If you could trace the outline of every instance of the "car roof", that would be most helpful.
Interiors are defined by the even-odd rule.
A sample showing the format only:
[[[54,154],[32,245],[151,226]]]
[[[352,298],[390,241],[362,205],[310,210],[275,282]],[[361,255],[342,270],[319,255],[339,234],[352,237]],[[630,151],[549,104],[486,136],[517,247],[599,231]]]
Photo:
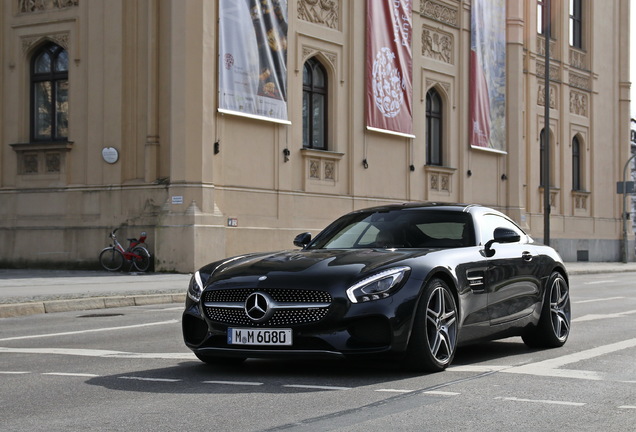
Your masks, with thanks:
[[[469,212],[473,209],[481,209],[484,211],[495,211],[477,204],[448,203],[434,202],[407,202],[399,204],[390,204],[366,208],[358,210],[356,212],[377,212],[407,209],[438,210],[444,210]]]

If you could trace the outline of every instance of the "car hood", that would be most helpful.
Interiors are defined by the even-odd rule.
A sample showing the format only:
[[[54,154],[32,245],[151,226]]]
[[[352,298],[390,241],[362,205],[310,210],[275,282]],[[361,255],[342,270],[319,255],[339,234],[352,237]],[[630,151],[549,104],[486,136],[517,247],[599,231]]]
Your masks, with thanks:
[[[293,286],[297,288],[317,289],[335,285],[347,285],[377,271],[400,265],[409,265],[409,261],[416,257],[425,255],[430,251],[423,251],[384,249],[362,249],[330,250],[323,249],[319,250],[295,250],[233,258],[218,266],[208,281],[207,286],[212,285],[216,288],[256,286],[260,288]]]

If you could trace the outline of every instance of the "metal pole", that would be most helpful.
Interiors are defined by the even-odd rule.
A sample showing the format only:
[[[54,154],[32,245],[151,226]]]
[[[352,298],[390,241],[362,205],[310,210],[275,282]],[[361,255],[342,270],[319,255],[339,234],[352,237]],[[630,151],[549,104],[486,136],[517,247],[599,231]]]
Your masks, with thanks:
[[[543,21],[545,41],[545,89],[544,126],[544,154],[542,170],[543,170],[544,188],[544,244],[550,245],[550,215],[551,211],[550,188],[550,57],[549,50],[550,52],[551,18],[551,0],[544,0],[543,15]]]
[[[627,227],[627,222],[626,199],[627,194],[626,187],[626,183],[627,169],[630,163],[636,156],[634,153],[627,161],[624,167],[623,176],[623,201],[622,212],[623,226],[622,249],[622,255],[623,263],[628,263],[628,250]]]

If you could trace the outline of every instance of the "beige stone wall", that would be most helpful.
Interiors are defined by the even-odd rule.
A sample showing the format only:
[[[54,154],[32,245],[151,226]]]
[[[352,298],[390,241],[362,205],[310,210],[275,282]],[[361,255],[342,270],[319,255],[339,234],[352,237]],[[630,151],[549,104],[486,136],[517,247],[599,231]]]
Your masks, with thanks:
[[[536,32],[536,9],[534,1],[507,0],[507,155],[468,148],[468,51],[470,44],[470,0],[413,0],[414,140],[366,131],[364,121],[365,2],[337,0],[329,3],[289,0],[288,101],[291,126],[217,113],[217,1],[208,0],[83,0],[58,3],[43,1],[41,10],[22,10],[20,0],[3,0],[0,29],[0,265],[93,266],[111,228],[121,226],[122,240],[146,229],[158,270],[191,271],[212,260],[242,253],[293,247],[291,241],[298,232],[317,232],[336,217],[351,210],[387,202],[418,201],[474,202],[497,207],[515,218],[536,237],[543,237],[543,198],[539,183],[539,134],[543,126],[543,40]],[[575,260],[578,250],[589,250],[591,260],[617,260],[621,234],[621,198],[614,191],[629,153],[628,0],[609,2],[585,2],[585,50],[572,50],[567,41],[568,11],[558,10],[552,49],[551,118],[553,177],[552,239],[566,259]],[[70,110],[70,142],[63,146],[11,146],[29,143],[29,56],[43,40],[52,40],[69,50]],[[313,55],[327,68],[329,82],[329,152],[302,149],[302,66]],[[444,167],[426,166],[425,95],[433,87],[444,99]],[[571,192],[571,140],[577,133],[583,145],[584,192]],[[28,153],[38,158],[42,170],[34,175],[20,172],[21,157]],[[100,154],[106,146],[119,150],[119,162],[108,165]],[[60,159],[59,170],[50,172],[45,168],[52,152]]]

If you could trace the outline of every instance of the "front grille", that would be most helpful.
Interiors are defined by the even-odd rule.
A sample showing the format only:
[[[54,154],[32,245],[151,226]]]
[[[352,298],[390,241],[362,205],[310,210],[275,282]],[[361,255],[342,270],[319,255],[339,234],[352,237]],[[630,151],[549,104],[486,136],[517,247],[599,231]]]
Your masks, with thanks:
[[[327,315],[332,299],[328,292],[321,291],[273,289],[226,289],[224,290],[213,290],[205,292],[203,296],[204,309],[208,318],[214,322],[226,325],[235,325],[251,327],[279,327],[319,322]],[[251,294],[257,291],[267,293],[277,304],[285,306],[280,308],[275,307],[272,316],[264,322],[256,322],[249,318],[244,309],[244,303]]]

